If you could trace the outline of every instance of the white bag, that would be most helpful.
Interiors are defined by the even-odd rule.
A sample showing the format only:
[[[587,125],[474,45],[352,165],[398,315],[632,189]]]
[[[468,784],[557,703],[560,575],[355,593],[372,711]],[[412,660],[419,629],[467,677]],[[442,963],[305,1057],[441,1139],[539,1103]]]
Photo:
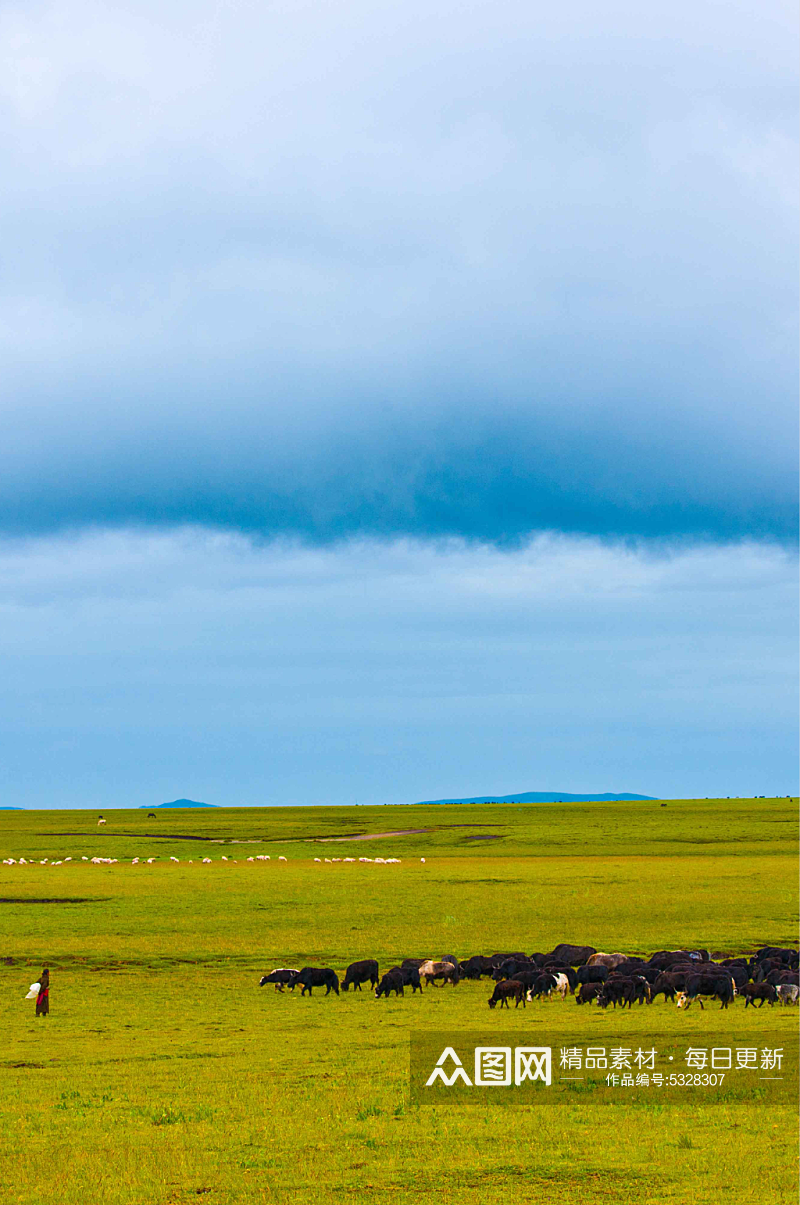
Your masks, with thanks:
[[[41,984],[37,982],[31,985],[28,993],[24,999],[33,999],[37,997],[41,987]]]

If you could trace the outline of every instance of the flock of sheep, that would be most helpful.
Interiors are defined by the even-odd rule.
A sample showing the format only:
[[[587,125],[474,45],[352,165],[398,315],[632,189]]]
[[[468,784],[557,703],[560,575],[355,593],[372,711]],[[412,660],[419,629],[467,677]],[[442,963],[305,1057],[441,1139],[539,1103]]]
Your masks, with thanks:
[[[2,860],[2,865],[11,866],[40,865],[59,866],[80,860],[89,864],[102,865],[118,864],[121,859],[97,856],[89,857],[85,855],[79,859],[70,857],[52,860],[46,857],[41,859],[7,858]],[[337,858],[313,858],[314,863],[367,863],[387,865],[402,863],[400,858],[362,857],[356,858],[351,857]],[[140,858],[135,857],[129,860],[131,865],[144,864],[150,865],[162,860],[157,857]],[[268,862],[272,860],[270,855],[260,854],[244,858],[247,863]],[[220,861],[237,863],[239,859],[221,855]],[[203,864],[211,864],[214,860],[208,856],[196,860]],[[173,855],[167,860],[171,863],[178,863],[182,860]],[[283,855],[278,855],[275,860],[284,863],[289,860]],[[186,859],[185,864],[194,864],[195,859]],[[420,862],[424,864],[426,859],[420,857]]]

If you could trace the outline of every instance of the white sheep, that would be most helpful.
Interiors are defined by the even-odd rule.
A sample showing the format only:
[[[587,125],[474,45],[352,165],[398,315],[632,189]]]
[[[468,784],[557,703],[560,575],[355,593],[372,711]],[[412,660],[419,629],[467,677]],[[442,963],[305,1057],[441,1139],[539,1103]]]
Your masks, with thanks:
[[[201,860],[205,864],[211,863],[212,859],[208,857],[206,857]]]
[[[286,862],[287,860],[287,858],[285,856],[281,855],[279,857],[278,855],[278,860]]]
[[[175,862],[179,862],[179,859],[178,858],[174,856],[170,856],[170,861]]]

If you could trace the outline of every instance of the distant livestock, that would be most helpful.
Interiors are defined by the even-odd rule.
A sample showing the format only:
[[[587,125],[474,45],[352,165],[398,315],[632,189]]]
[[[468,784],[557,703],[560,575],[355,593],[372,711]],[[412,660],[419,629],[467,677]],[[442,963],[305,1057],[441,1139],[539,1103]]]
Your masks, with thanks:
[[[617,952],[609,954],[607,953],[598,952],[591,955],[586,961],[586,966],[593,966],[602,965],[610,970],[615,968],[621,963],[628,961],[628,957],[621,953]]]
[[[527,992],[527,999],[532,1000],[538,997],[545,996],[549,996],[556,987],[556,977],[552,974],[544,972],[538,974]]]
[[[793,984],[781,984],[776,987],[776,993],[779,1001],[785,1005],[797,1005],[800,994],[800,987]]]
[[[261,978],[258,986],[262,987],[269,983],[275,984],[275,991],[283,992],[285,985],[293,989],[297,981],[300,974],[300,970],[296,968],[274,968],[271,972]]]
[[[387,997],[387,1000],[393,990],[396,996],[400,996],[404,995],[404,988],[405,984],[403,974],[398,968],[396,968],[385,973],[382,978],[379,985],[375,988],[375,998]]]
[[[772,1007],[778,998],[777,992],[777,988],[773,985],[766,983],[749,983],[744,986],[742,994],[745,996],[745,1010],[749,1004],[755,1006],[755,1000],[759,1001],[758,1007],[762,1008],[765,1001]]]
[[[677,1007],[684,1010],[688,1009],[693,1001],[697,1000],[703,1010],[702,996],[720,999],[722,1009],[726,1009],[734,999],[735,987],[730,977],[714,974],[698,974],[687,977],[685,991],[678,993]]]
[[[588,964],[578,968],[576,975],[577,981],[579,985],[595,984],[602,983],[606,980],[609,974],[609,968],[604,965]]]
[[[326,986],[326,997],[333,990],[338,997],[339,993],[339,980],[332,968],[323,968],[303,967],[299,973],[296,982],[302,984],[301,996],[306,994],[311,995],[313,987]]]
[[[343,991],[347,992],[350,986],[361,991],[363,983],[370,982],[371,987],[375,988],[378,983],[379,975],[378,961],[369,959],[352,963],[348,967],[341,985]]]
[[[524,985],[516,980],[504,980],[496,984],[492,995],[488,1001],[490,1009],[494,1009],[499,1001],[501,1007],[508,1008],[508,1000],[513,998],[517,1009],[521,1000],[524,1008],[526,1004]]]
[[[562,943],[555,947],[548,957],[554,960],[562,961],[573,967],[577,967],[586,964],[591,956],[597,953],[596,948],[589,946],[577,946]]]

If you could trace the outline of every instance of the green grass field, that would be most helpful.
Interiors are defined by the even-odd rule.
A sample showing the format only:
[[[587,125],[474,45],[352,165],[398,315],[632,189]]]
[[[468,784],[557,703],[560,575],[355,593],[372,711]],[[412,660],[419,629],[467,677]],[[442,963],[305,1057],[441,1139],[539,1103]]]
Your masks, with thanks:
[[[796,1200],[796,1108],[751,1100],[682,1106],[620,1103],[498,1109],[413,1106],[408,1097],[409,1031],[474,1031],[527,1040],[538,1023],[572,1035],[601,1023],[610,1039],[644,1040],[654,1027],[711,1044],[724,1025],[756,1044],[767,1031],[796,1032],[796,1009],[679,1011],[667,1004],[607,1014],[555,1000],[491,1014],[487,980],[379,1002],[368,992],[310,999],[257,986],[260,974],[274,966],[331,965],[341,974],[355,958],[378,957],[383,970],[402,957],[550,948],[561,939],[646,954],[657,948],[700,944],[721,955],[797,941],[797,801],[757,799],[655,803],[166,811],[112,811],[99,831],[96,812],[0,812],[0,858],[36,859],[35,865],[0,865],[0,1115],[0,1202],[162,1205],[204,1198],[213,1203],[307,1200],[493,1201],[509,1189],[520,1200],[684,1202]],[[52,968],[51,1017],[37,1021],[25,993],[45,962]],[[315,857],[399,857],[400,865],[313,862]],[[352,835],[408,829],[426,831],[359,842]],[[80,857],[118,857],[114,865],[91,865]]]

